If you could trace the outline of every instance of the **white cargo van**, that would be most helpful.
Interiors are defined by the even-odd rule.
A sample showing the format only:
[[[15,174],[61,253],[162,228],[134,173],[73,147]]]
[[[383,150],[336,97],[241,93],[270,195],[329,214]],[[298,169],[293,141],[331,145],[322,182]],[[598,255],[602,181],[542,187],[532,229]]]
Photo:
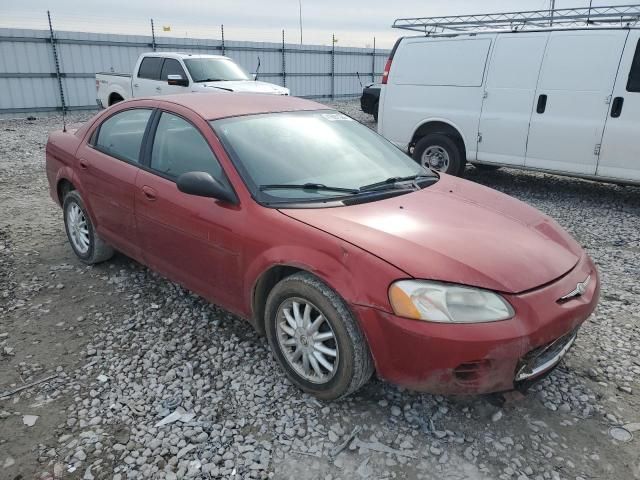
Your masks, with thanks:
[[[395,45],[385,69],[379,108],[378,131],[424,165],[450,174],[461,175],[467,161],[481,168],[515,167],[621,183],[640,183],[640,29],[633,28],[640,12],[635,11],[610,14],[616,26],[607,19],[611,8],[571,9],[572,17],[563,23],[564,10],[549,12],[520,12],[490,16],[446,17],[397,20],[394,26],[427,32],[427,35],[401,38]],[[457,32],[432,34],[436,25],[441,31],[444,26]]]

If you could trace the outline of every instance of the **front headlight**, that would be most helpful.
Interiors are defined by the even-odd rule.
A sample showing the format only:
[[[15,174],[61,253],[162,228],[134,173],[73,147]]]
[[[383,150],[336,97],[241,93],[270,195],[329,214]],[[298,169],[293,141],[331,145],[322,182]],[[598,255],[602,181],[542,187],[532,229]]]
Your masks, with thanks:
[[[498,294],[485,290],[458,285],[427,281],[413,280],[403,280],[393,283],[389,290],[389,298],[393,309],[396,315],[407,318],[442,323],[478,323],[505,320],[513,317],[515,312],[509,303]]]

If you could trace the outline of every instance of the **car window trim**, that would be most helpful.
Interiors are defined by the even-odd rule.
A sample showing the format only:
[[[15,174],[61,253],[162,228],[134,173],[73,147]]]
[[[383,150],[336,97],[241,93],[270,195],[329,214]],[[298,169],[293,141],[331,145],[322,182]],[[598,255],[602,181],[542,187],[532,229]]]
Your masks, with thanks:
[[[89,136],[89,139],[86,143],[87,146],[110,157],[134,166],[140,166],[141,164],[144,143],[149,130],[150,124],[154,116],[157,109],[150,107],[134,107],[126,108],[113,113],[102,120],[100,122]],[[117,115],[131,110],[147,110],[151,111],[145,130],[143,134],[142,141],[138,155],[138,163],[101,147],[95,143],[98,140],[101,128],[104,123]]]
[[[239,197],[227,174],[225,169],[202,130],[197,127],[194,123],[183,115],[176,112],[159,107],[155,109],[156,111],[152,122],[150,122],[148,131],[144,133],[149,134],[143,140],[141,152],[143,155],[143,159],[139,165],[141,169],[175,183],[177,182],[177,178],[168,175],[151,167],[151,157],[158,126],[162,113],[170,114],[178,117],[184,120],[188,123],[201,135],[208,147],[214,159],[218,164],[222,173],[223,178],[215,180],[222,181],[227,188],[230,188],[234,195],[238,198],[238,202],[240,203]],[[205,120],[208,125],[210,123]]]

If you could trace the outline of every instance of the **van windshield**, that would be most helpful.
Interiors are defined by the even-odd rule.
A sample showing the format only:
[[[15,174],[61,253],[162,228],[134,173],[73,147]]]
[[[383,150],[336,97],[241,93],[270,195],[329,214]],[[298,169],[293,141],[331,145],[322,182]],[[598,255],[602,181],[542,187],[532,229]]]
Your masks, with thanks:
[[[231,60],[223,58],[192,58],[183,60],[194,82],[201,82],[250,80],[249,74],[240,66]]]
[[[212,125],[256,199],[268,203],[283,201],[314,201],[358,195],[403,183],[405,189],[412,188],[404,183],[420,179],[432,182],[436,177],[432,171],[425,169],[388,141],[365,126],[345,115],[331,110],[274,113],[243,116],[213,121]]]

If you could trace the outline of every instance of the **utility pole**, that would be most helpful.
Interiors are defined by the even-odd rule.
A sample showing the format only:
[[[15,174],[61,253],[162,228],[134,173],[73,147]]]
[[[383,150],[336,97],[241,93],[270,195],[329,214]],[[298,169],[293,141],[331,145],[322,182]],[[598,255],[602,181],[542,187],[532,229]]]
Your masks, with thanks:
[[[304,44],[303,43],[302,23],[302,0],[299,0],[299,18],[300,38],[300,45]]]

